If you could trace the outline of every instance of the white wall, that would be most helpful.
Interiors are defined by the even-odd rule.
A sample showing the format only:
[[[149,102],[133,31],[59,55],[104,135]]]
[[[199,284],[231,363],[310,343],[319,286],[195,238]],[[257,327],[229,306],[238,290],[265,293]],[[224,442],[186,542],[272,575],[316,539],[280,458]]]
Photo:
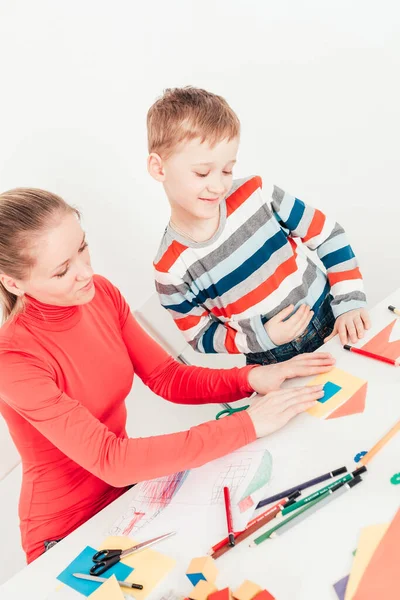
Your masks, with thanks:
[[[236,175],[262,174],[267,191],[273,182],[335,216],[344,225],[359,256],[372,304],[399,285],[399,253],[396,231],[400,215],[398,198],[399,150],[399,124],[400,10],[396,1],[348,0],[211,1],[159,0],[143,3],[126,0],[0,0],[0,190],[18,186],[40,186],[59,193],[83,210],[95,268],[119,284],[134,308],[142,304],[153,291],[151,262],[168,217],[168,207],[161,188],[147,176],[145,118],[148,107],[165,87],[192,84],[223,94],[240,115],[243,127],[243,139]]]

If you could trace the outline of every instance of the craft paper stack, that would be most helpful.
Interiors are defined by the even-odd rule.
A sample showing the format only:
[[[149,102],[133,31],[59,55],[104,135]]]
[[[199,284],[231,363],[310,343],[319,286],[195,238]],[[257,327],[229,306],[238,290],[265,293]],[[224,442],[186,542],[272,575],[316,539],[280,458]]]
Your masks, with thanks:
[[[387,600],[399,600],[400,596],[400,508],[391,523],[374,525],[364,528],[361,532],[350,575],[337,582],[334,586],[337,595],[340,600],[376,600],[380,598]]]

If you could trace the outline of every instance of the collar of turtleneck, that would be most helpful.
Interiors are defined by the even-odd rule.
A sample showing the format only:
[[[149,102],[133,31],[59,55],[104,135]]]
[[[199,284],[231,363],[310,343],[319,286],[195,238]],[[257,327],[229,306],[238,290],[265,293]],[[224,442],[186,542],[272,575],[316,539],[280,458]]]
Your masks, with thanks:
[[[42,329],[58,331],[68,330],[78,323],[81,317],[82,310],[82,306],[58,306],[45,304],[29,296],[25,296],[25,306],[22,313],[18,316],[27,324],[31,324]]]

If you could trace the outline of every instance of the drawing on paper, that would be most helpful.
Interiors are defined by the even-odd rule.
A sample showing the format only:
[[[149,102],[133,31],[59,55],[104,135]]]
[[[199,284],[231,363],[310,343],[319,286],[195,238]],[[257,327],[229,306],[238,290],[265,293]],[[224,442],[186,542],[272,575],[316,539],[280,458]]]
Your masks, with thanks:
[[[251,458],[244,458],[246,459],[241,459],[235,464],[229,465],[220,472],[217,479],[214,484],[212,490],[212,494],[210,504],[219,504],[224,502],[223,489],[226,485],[229,489],[231,498],[234,496],[239,487],[246,477],[251,466]]]
[[[362,349],[394,360],[398,359],[400,356],[400,319],[396,319],[388,325],[363,346]]]
[[[114,524],[108,533],[111,535],[129,535],[141,529],[155,519],[160,513],[171,501],[174,496],[180,488],[190,471],[182,471],[172,475],[140,483],[137,489],[137,494],[133,500],[129,504],[128,508]]]
[[[239,502],[243,501],[249,496],[261,488],[269,482],[271,477],[272,471],[272,455],[266,450],[263,454],[260,464],[257,469],[257,470],[249,484],[246,488]]]
[[[312,415],[324,419],[336,418],[353,415],[364,412],[368,385],[367,381],[358,378],[340,369],[335,368],[329,372],[318,376],[308,383],[309,386],[324,384],[324,395],[320,400],[317,405],[306,412]]]

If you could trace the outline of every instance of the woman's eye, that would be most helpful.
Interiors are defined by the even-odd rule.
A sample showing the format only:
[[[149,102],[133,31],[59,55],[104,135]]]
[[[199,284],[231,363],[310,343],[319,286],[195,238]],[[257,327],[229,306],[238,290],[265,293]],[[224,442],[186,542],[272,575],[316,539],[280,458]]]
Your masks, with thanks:
[[[81,253],[88,247],[88,243],[85,242],[83,246],[79,249],[80,254]]]
[[[67,269],[61,273],[56,275],[57,278],[61,278],[66,275],[66,274],[68,271],[68,269]]]

